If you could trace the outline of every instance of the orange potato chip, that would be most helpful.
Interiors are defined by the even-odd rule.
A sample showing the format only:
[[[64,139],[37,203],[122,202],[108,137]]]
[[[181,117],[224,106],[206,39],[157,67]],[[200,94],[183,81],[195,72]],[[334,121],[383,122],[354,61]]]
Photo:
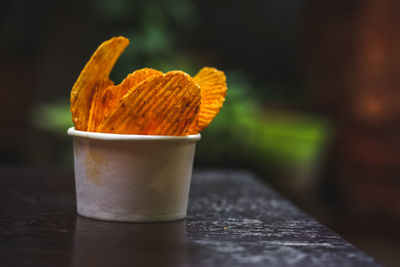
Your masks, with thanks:
[[[96,128],[98,124],[99,118],[99,102],[101,98],[101,97],[104,93],[105,89],[103,88],[107,88],[114,85],[112,81],[108,79],[109,80],[105,80],[102,82],[98,82],[96,83],[94,88],[93,89],[93,95],[91,103],[86,131],[94,131]]]
[[[90,113],[94,114],[94,107],[93,100],[95,96],[101,95],[99,92],[113,83],[109,79],[109,75],[116,61],[130,41],[124,37],[114,37],[107,41],[102,43],[97,49],[83,69],[73,87],[71,93],[71,104],[70,108],[72,115],[72,119],[76,130],[86,131],[93,121],[93,115],[90,119]]]
[[[148,78],[154,75],[161,75],[162,72],[149,68],[144,68],[139,70],[135,71],[127,76],[119,85],[112,85],[107,87],[103,90],[98,90],[93,99],[93,110],[91,118],[89,125],[88,131],[95,132],[108,113],[112,111],[116,107],[123,96],[128,93],[129,90],[133,88],[138,84]]]
[[[208,126],[219,111],[222,106],[225,99],[227,88],[226,82],[226,78],[225,73],[214,68],[204,67],[194,76],[194,80],[198,83],[201,89],[201,101],[200,110],[196,118],[192,124],[189,129],[189,134],[196,134],[203,130]]]
[[[126,77],[119,85],[115,85],[108,77],[116,61],[130,42],[124,37],[114,37],[100,45],[85,66],[74,85],[71,92],[71,104],[70,108],[75,129],[84,131],[117,133],[124,134],[180,135],[196,134],[208,126],[219,111],[224,102],[227,89],[226,78],[223,72],[214,68],[206,67],[200,70],[194,78],[181,71],[175,71],[164,74],[154,69],[146,68],[136,71]]]
[[[186,135],[189,128],[198,113],[200,105],[200,86],[187,74],[180,71],[173,71],[166,74],[154,75],[140,83],[128,92],[121,100],[116,108],[110,114],[99,127],[98,132],[126,134],[177,135]]]

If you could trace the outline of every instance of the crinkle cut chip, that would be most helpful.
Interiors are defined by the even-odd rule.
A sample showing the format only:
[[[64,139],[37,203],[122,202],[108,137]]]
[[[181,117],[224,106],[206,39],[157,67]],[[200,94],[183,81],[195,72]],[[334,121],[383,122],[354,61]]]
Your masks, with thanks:
[[[198,83],[201,89],[201,101],[200,110],[195,120],[189,129],[189,134],[196,134],[200,132],[206,128],[211,122],[216,115],[217,115],[225,100],[226,92],[227,91],[226,78],[225,73],[214,68],[208,67],[204,67],[194,76],[194,80]]]
[[[129,40],[124,37],[115,37],[102,43],[97,49],[83,69],[73,87],[71,91],[71,104],[70,108],[72,115],[72,119],[76,130],[87,131],[90,121],[89,117],[92,109],[92,102],[96,94],[99,95],[99,92],[105,89],[104,86],[112,85],[109,79],[109,75],[116,61],[129,43]]]
[[[155,75],[140,83],[126,94],[121,100],[115,109],[105,120],[99,127],[99,131],[105,133],[133,134],[152,135],[172,135],[179,136],[186,135],[190,126],[196,117],[200,107],[200,86],[187,74],[180,71],[173,71],[165,74]]]
[[[149,68],[145,68],[143,69],[137,70],[130,74],[118,85],[112,85],[107,87],[103,90],[99,91],[99,94],[97,94],[93,101],[93,109],[94,109],[92,118],[88,131],[97,132],[99,126],[107,116],[110,113],[115,109],[122,97],[126,94],[137,85],[145,80],[150,77],[156,75],[162,75],[162,72]]]

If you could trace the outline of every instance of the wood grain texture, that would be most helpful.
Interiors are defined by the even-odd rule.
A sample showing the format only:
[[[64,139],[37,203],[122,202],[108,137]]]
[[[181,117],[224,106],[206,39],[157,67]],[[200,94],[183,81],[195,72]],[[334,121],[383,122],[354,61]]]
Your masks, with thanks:
[[[379,263],[303,212],[268,186],[259,182],[254,176],[246,172],[228,171],[207,171],[195,172],[193,178],[187,219],[175,222],[163,223],[115,223],[92,220],[76,216],[73,174],[56,171],[35,171],[2,172],[0,183],[0,266],[7,266],[256,266],[381,266]]]

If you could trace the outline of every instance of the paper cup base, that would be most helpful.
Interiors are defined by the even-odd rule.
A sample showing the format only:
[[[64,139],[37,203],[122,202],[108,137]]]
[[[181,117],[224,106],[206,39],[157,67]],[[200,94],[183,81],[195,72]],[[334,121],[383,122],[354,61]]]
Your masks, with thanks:
[[[153,222],[170,221],[174,221],[184,219],[186,216],[186,212],[182,213],[160,214],[150,214],[146,215],[136,214],[123,213],[93,210],[83,207],[78,207],[77,211],[78,215],[89,218],[94,219],[111,221],[128,222]]]

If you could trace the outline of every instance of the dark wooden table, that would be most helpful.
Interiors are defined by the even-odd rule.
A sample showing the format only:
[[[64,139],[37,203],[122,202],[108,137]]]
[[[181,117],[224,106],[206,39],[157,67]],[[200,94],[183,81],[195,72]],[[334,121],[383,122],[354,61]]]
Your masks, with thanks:
[[[69,172],[31,171],[2,171],[0,182],[0,266],[192,266],[369,266],[381,266],[374,260],[297,208],[291,203],[247,172],[227,171],[208,171],[194,172],[187,220],[165,223],[115,223],[92,220],[77,216],[76,212],[73,174]]]

